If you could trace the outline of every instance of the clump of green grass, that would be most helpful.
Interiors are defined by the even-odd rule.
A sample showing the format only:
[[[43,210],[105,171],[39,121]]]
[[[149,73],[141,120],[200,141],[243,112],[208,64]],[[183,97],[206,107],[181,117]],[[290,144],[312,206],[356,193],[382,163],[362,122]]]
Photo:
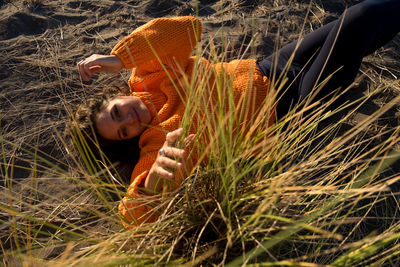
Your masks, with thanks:
[[[193,76],[179,81],[186,91],[187,108],[182,126],[187,132],[194,124],[198,130],[195,151],[200,160],[179,189],[163,196],[163,200],[156,208],[163,212],[156,222],[139,226],[128,232],[123,228],[116,209],[118,202],[125,194],[126,185],[118,175],[118,167],[104,158],[97,160],[79,131],[75,138],[80,157],[73,159],[75,172],[67,172],[31,151],[34,167],[42,167],[37,176],[51,175],[74,183],[80,189],[67,199],[49,196],[55,203],[51,206],[34,205],[27,200],[22,201],[10,190],[1,194],[10,201],[1,203],[0,210],[10,218],[1,222],[10,232],[7,247],[2,243],[2,261],[6,264],[100,266],[129,265],[137,266],[156,265],[220,265],[235,266],[255,264],[266,266],[308,266],[316,264],[339,266],[359,266],[389,264],[398,257],[400,231],[398,207],[389,186],[399,181],[397,175],[388,175],[384,173],[400,156],[396,149],[399,139],[397,130],[382,128],[376,132],[374,122],[399,101],[397,97],[363,120],[345,130],[341,129],[343,123],[364,103],[373,96],[366,96],[353,103],[344,103],[333,109],[332,104],[339,96],[316,104],[311,108],[295,108],[282,120],[269,127],[268,120],[272,112],[271,102],[277,96],[273,90],[248,127],[241,131],[239,126],[246,113],[245,107],[235,108],[231,77],[221,73],[215,81],[217,95],[210,95],[209,85],[210,73],[198,60]],[[388,88],[400,89],[399,82],[392,82],[389,86],[383,83],[376,85],[373,91],[377,93]],[[209,61],[213,63],[228,60],[210,50]],[[368,226],[369,221],[379,222],[383,226],[377,230]],[[284,88],[284,81],[273,81],[274,89]],[[80,216],[64,218],[66,208]],[[47,194],[32,184],[31,189],[36,194]],[[208,104],[211,96],[218,100],[216,106]],[[6,140],[1,138],[3,155],[5,148]],[[3,166],[12,166],[3,156]],[[24,205],[25,209],[17,209],[13,203]],[[12,173],[6,173],[7,179],[12,180]],[[196,55],[205,55],[200,48]]]

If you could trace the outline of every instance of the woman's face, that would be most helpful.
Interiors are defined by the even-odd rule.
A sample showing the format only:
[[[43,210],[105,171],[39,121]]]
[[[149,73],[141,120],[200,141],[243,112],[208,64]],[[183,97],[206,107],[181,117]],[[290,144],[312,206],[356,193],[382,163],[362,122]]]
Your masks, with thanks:
[[[133,138],[141,134],[151,121],[151,116],[149,110],[139,98],[134,96],[118,96],[107,103],[105,107],[96,115],[95,120],[96,129],[100,135],[106,139],[113,140],[125,140]]]

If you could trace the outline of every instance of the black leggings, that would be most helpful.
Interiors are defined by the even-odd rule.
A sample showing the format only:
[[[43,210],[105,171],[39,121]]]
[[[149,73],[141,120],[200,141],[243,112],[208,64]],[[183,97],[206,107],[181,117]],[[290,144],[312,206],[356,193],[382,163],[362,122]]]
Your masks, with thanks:
[[[277,114],[279,120],[289,111],[290,107],[306,98],[313,88],[333,73],[333,75],[318,93],[317,98],[325,96],[338,87],[345,88],[353,82],[357,74],[363,58],[388,42],[400,31],[400,0],[367,0],[347,9],[339,18],[307,35],[299,41],[292,42],[265,59],[257,63],[262,73],[271,79],[272,76],[278,77],[286,70],[290,85],[281,91],[277,105]],[[289,68],[285,67],[293,53],[295,53]],[[300,42],[299,46],[296,48],[298,42]]]

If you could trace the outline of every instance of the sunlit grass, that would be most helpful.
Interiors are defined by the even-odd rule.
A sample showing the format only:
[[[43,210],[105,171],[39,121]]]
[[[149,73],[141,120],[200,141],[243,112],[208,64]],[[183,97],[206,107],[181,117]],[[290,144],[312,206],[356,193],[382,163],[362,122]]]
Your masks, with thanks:
[[[185,77],[175,83],[186,90],[187,107],[182,127],[188,132],[193,126],[198,134],[193,149],[199,159],[193,170],[177,191],[164,195],[156,209],[162,212],[159,220],[127,231],[123,228],[117,210],[118,200],[125,196],[126,185],[118,174],[118,165],[114,165],[105,158],[97,160],[82,135],[77,131],[75,146],[81,156],[64,165],[54,159],[48,160],[33,147],[27,148],[25,152],[31,155],[28,169],[34,170],[30,183],[13,180],[14,163],[6,155],[6,147],[14,147],[13,143],[1,138],[2,160],[7,190],[2,191],[0,207],[2,228],[8,231],[7,244],[1,244],[2,262],[6,265],[46,265],[105,266],[128,265],[136,266],[157,265],[193,265],[197,264],[237,266],[243,264],[258,263],[262,266],[312,266],[317,263],[338,266],[360,266],[386,264],[399,257],[399,204],[388,187],[399,181],[397,175],[384,175],[385,171],[400,157],[397,147],[399,140],[397,129],[383,128],[376,131],[374,123],[400,100],[398,96],[378,110],[347,129],[341,129],[342,125],[362,105],[374,95],[367,95],[352,103],[344,103],[333,109],[331,104],[338,96],[324,102],[317,102],[311,107],[294,108],[285,118],[269,127],[268,121],[273,111],[272,107],[275,91],[271,91],[258,113],[248,114],[244,106],[235,108],[231,77],[221,73],[215,78],[216,94],[211,96],[210,81],[213,73],[197,60],[193,77]],[[48,192],[38,186],[39,177],[46,177],[62,187],[74,185],[76,189],[66,200]],[[225,53],[215,53],[211,40],[208,54],[199,48],[195,54],[205,56],[212,63],[230,60]],[[399,81],[389,82],[383,78],[384,82],[375,84],[370,90],[376,93],[389,89],[400,90]],[[22,198],[12,192],[15,185],[24,185],[31,194]],[[365,222],[371,219],[382,222],[382,229],[370,228]],[[250,115],[252,122],[247,128],[237,127]],[[47,196],[49,204],[37,200],[39,195]],[[275,89],[284,88],[284,80],[273,85]],[[217,99],[217,105],[210,105],[210,98]],[[67,145],[59,133],[60,143]],[[387,209],[376,214],[375,209]],[[244,102],[253,100],[245,97]]]

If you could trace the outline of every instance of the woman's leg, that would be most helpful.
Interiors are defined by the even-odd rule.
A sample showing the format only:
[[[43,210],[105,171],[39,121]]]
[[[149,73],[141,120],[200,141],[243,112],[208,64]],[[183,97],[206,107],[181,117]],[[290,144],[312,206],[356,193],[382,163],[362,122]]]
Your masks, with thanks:
[[[288,75],[293,80],[301,68],[306,67],[301,77],[296,80],[295,84],[280,94],[277,109],[278,118],[284,116],[290,108],[290,103],[296,103],[307,96],[316,85],[334,72],[337,71],[320,93],[319,98],[329,93],[332,88],[345,87],[352,83],[359,69],[363,57],[374,51],[392,39],[400,29],[400,21],[398,17],[400,13],[400,0],[367,0],[350,8],[338,19],[305,36],[297,47],[297,42],[291,43],[257,64],[263,74],[269,77],[276,72],[278,77],[283,70],[291,55],[295,52]],[[311,63],[306,65],[310,59]]]
[[[333,89],[340,87],[344,88],[350,85],[354,80],[359,70],[363,58],[388,42],[400,31],[400,0],[368,0],[347,9],[335,24],[328,35],[320,51],[310,67],[305,74],[300,84],[299,93],[301,99],[307,97],[314,87],[330,75],[336,72],[320,92],[320,97],[324,96]]]
[[[306,66],[307,62],[311,60],[323,45],[328,35],[337,21],[337,19],[327,24],[308,34],[301,40],[292,42],[280,49],[276,52],[259,62],[257,64],[263,75],[274,81],[278,86],[283,77],[283,73],[287,73],[288,80],[285,87],[278,93],[277,114],[278,119],[284,116],[290,110],[291,106],[295,104],[299,101],[300,97],[298,90],[300,85],[300,77],[296,77],[302,68]],[[289,65],[289,59],[293,56],[291,63]]]

